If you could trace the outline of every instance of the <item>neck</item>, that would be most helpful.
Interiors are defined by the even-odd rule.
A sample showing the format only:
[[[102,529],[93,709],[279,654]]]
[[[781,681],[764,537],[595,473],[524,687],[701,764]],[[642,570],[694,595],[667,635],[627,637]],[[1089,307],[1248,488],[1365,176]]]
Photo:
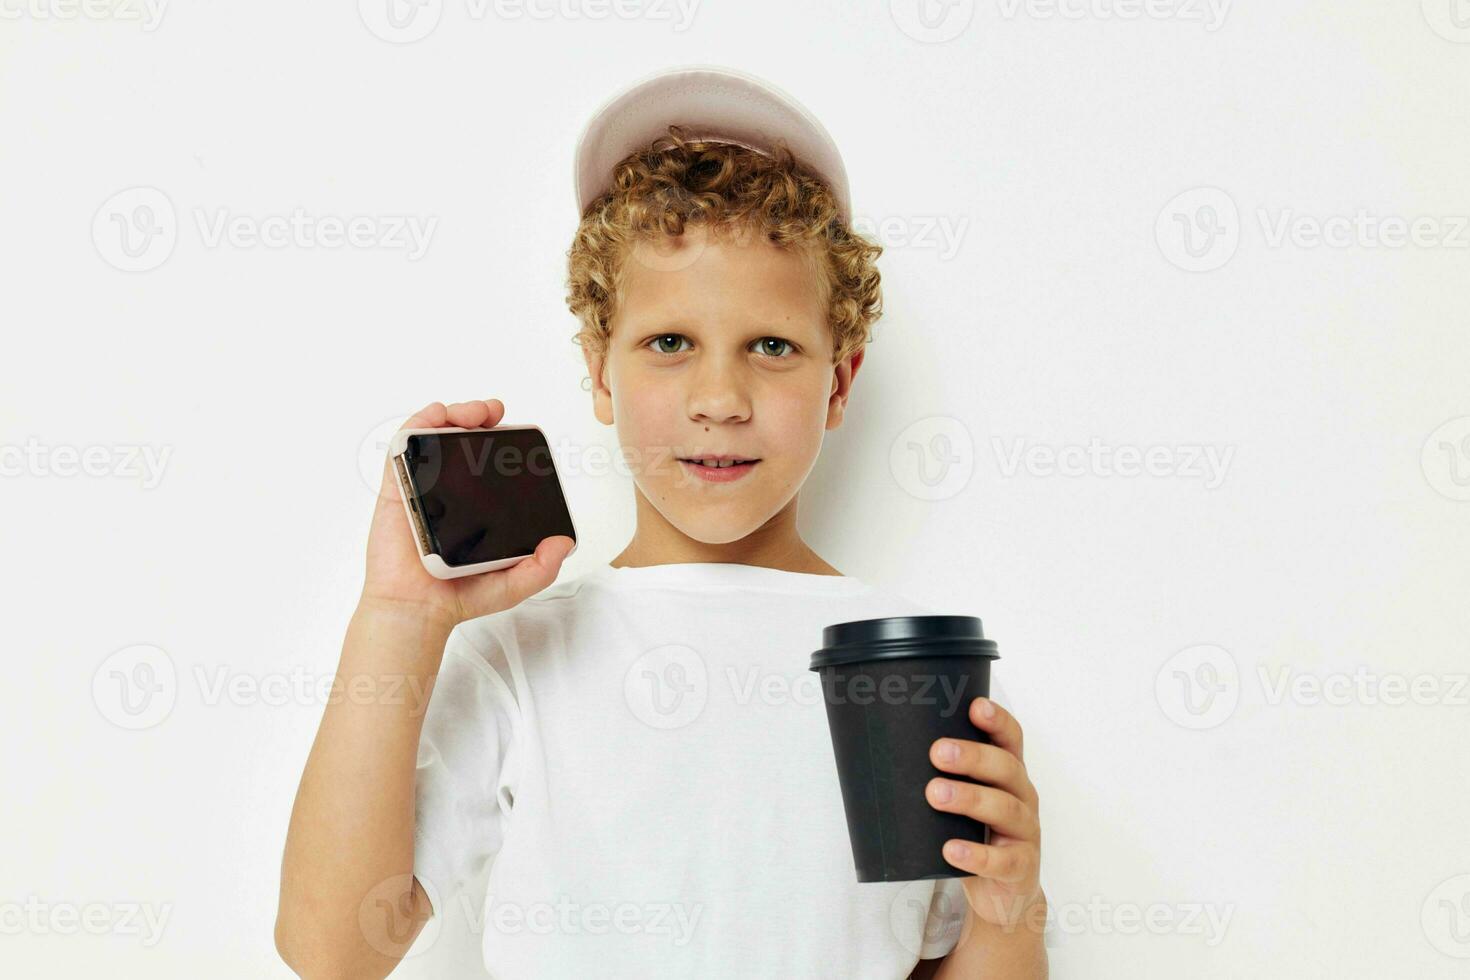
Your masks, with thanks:
[[[704,542],[689,536],[671,524],[647,500],[635,485],[634,489],[637,512],[637,527],[633,538],[620,554],[609,563],[614,567],[628,567],[695,562],[735,563],[813,574],[838,575],[842,574],[825,561],[802,540],[796,528],[797,497],[756,530],[735,541],[720,543]]]

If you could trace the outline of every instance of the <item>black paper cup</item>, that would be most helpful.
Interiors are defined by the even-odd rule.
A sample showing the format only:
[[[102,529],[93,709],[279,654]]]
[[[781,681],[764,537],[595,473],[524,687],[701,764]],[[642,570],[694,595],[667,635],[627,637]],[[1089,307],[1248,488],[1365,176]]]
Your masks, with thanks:
[[[988,735],[969,722],[968,709],[974,698],[989,695],[990,662],[998,657],[995,641],[985,639],[979,617],[938,615],[882,618],[836,624],[823,628],[823,647],[812,654],[810,668],[820,676],[858,882],[903,881],[971,876],[944,859],[941,846],[952,837],[988,844],[989,826],[968,817],[933,808],[924,792],[929,781],[938,776],[961,781],[976,781],[937,769],[929,759],[932,742],[942,736],[990,743]]]

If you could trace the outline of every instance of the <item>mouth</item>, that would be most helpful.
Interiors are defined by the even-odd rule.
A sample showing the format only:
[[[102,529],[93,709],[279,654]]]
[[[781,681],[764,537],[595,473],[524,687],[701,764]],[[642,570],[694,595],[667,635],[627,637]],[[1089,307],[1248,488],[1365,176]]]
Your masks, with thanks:
[[[728,482],[736,480],[748,474],[760,462],[760,458],[750,458],[731,455],[702,455],[688,458],[678,458],[682,467],[708,482]]]

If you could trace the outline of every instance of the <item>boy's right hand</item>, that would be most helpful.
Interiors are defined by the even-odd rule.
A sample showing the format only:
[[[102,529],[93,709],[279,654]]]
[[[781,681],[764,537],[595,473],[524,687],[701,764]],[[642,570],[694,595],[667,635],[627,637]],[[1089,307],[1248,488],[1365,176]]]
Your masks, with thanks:
[[[450,580],[435,579],[422,565],[389,459],[385,457],[382,480],[369,534],[365,582],[360,604],[417,605],[428,616],[455,623],[510,608],[552,584],[574,543],[570,537],[559,535],[539,541],[534,554],[507,568]],[[504,405],[498,398],[449,404],[433,402],[409,418],[401,428],[438,428],[442,427],[489,428],[498,425],[504,414]]]

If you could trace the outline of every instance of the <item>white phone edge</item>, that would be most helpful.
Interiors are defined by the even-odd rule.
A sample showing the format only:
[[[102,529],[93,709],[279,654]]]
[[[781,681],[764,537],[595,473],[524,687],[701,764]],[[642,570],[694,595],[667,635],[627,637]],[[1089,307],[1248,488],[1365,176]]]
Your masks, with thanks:
[[[388,447],[388,461],[416,550],[425,569],[435,578],[445,580],[489,572],[513,566],[531,555],[515,556],[462,566],[449,566],[438,553],[427,552],[417,532],[409,500],[409,489],[404,483],[402,472],[396,460],[406,452],[408,436],[418,435],[490,431],[537,430],[545,440],[545,433],[536,424],[496,426],[489,428],[444,427],[399,429],[393,436]],[[574,520],[568,507],[568,517],[572,524],[574,544],[567,557],[576,552],[579,542]],[[553,471],[564,500],[566,496],[553,460]]]

